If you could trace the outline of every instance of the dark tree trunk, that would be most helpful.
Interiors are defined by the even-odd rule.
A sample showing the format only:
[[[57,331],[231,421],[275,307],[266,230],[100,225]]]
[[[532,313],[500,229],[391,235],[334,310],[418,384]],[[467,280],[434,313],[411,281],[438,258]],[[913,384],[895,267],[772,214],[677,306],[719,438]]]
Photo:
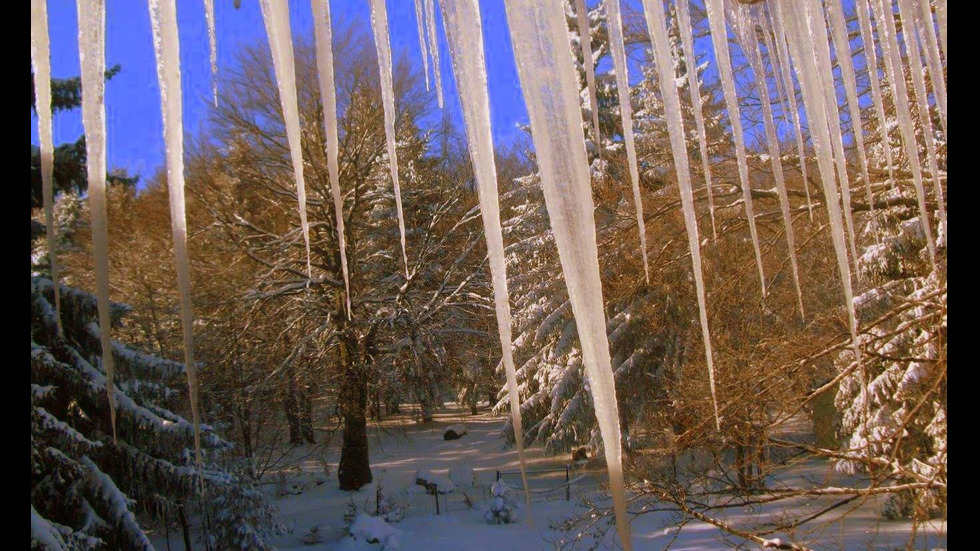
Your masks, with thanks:
[[[300,407],[297,392],[295,379],[288,372],[289,381],[284,403],[284,408],[288,426],[289,438],[290,445],[299,445],[303,443],[303,439],[301,425]]]
[[[341,361],[344,368],[344,379],[339,398],[339,404],[344,428],[340,462],[338,469],[339,488],[345,491],[355,491],[372,481],[372,474],[370,469],[366,414],[368,398],[368,386],[366,364],[373,356],[373,343],[376,332],[376,327],[371,330],[366,338],[366,356],[362,363],[357,356],[357,336],[347,331],[342,338],[340,348]]]

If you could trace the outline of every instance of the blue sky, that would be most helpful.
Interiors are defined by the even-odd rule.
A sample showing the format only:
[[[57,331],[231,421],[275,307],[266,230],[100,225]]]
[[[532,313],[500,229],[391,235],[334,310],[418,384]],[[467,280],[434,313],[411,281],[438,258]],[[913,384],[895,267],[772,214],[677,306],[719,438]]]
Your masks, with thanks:
[[[158,90],[147,2],[138,0],[107,0],[106,31],[106,66],[122,65],[122,72],[108,82],[106,93],[108,160],[110,168],[120,167],[148,178],[162,164],[164,153]],[[486,52],[493,133],[498,144],[508,142],[518,134],[516,124],[528,122],[510,43],[503,3],[499,0],[481,0],[485,36],[489,45]],[[211,101],[208,41],[202,0],[177,0],[183,82],[185,132],[196,133],[202,128]],[[215,0],[219,73],[241,45],[266,39],[258,1],[244,0],[239,10],[233,7],[231,0]],[[53,78],[76,77],[79,73],[76,8],[73,0],[48,0]],[[396,55],[406,55],[418,67],[422,67],[413,0],[388,0],[388,7],[392,47]],[[447,109],[459,121],[459,106],[445,37],[440,33],[441,68]],[[78,110],[57,114],[53,122],[55,144],[74,140],[84,132]],[[368,0],[331,0],[333,22],[361,19],[369,29]],[[290,1],[292,32],[297,36],[312,36],[312,15],[309,0]],[[32,112],[31,142],[37,144],[36,120]],[[441,14],[437,11],[437,26],[441,29]]]

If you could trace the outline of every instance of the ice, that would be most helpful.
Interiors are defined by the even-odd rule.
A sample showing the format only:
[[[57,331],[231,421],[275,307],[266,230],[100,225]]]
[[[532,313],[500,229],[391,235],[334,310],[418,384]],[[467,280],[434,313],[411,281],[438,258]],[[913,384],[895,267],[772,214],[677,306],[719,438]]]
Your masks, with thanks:
[[[476,179],[490,267],[498,331],[507,382],[511,413],[529,520],[531,511],[529,487],[527,482],[520,398],[513,355],[511,319],[505,257],[500,216],[494,152],[491,129],[488,90],[480,7],[477,0],[441,0],[443,18],[466,131],[468,148]]]
[[[440,109],[443,108],[444,102],[441,73],[440,54],[439,48],[435,14],[435,0],[423,0],[426,14],[429,45],[429,51],[432,57],[438,105]],[[386,40],[388,40],[387,35],[387,16],[385,13],[385,20]],[[375,0],[372,0],[372,7],[376,4]],[[389,47],[389,53],[388,57],[390,58],[390,44]],[[372,13],[374,12],[374,8],[372,8]]]
[[[871,0],[879,34],[879,41],[885,61],[886,72],[892,87],[892,96],[912,176],[917,198],[921,220],[933,269],[936,265],[935,248],[922,180],[921,168],[918,152],[918,147],[908,102],[909,97],[904,76],[892,8],[890,0]]]
[[[766,285],[758,234],[756,225],[747,164],[742,126],[731,63],[724,13],[723,0],[704,0],[709,22],[711,36],[727,109],[732,128],[733,137],[735,144],[739,175],[750,233],[753,244],[760,281],[762,296],[766,295]]]
[[[261,0],[260,4],[271,52],[283,112],[283,116],[295,178],[301,225],[306,249],[307,276],[312,278],[310,256],[309,228],[307,219],[305,182],[302,152],[300,123],[299,118],[292,41],[287,0]]]
[[[878,123],[879,138],[883,145],[881,149],[884,153],[889,177],[893,187],[897,186],[894,171],[894,164],[892,156],[892,149],[889,144],[887,120],[885,114],[881,87],[878,72],[878,59],[870,21],[868,0],[855,0],[855,8],[857,12],[871,90],[872,99]]]
[[[763,119],[767,144],[785,229],[793,279],[796,290],[799,310],[801,318],[805,316],[795,248],[795,233],[781,162],[781,155],[770,100],[767,82],[756,32],[756,19],[749,11],[749,6],[739,4],[738,9],[739,37],[742,49],[749,61],[755,76],[755,82],[763,112]]]
[[[940,52],[928,0],[913,0],[913,6],[919,10],[916,19],[916,28],[924,51],[928,69],[937,105],[940,111],[944,133],[946,133],[947,117],[947,92],[945,80],[942,69],[942,64]]]
[[[31,54],[35,91],[35,106],[38,119],[38,131],[41,167],[43,209],[45,217],[46,237],[56,310],[57,331],[61,333],[60,279],[57,258],[56,230],[53,213],[54,200],[53,183],[54,146],[52,132],[51,73],[47,10],[47,0],[31,0]]]
[[[904,31],[907,55],[909,61],[921,130],[926,146],[928,166],[932,176],[940,221],[946,222],[946,211],[944,207],[944,198],[938,166],[935,141],[929,107],[927,93],[923,76],[923,69],[914,30],[915,19],[910,0],[898,0],[900,15]]]
[[[190,272],[187,248],[187,232],[185,211],[182,106],[182,97],[178,32],[175,0],[148,0],[161,100],[161,108],[165,146],[169,203],[177,273],[185,363],[194,431],[195,454],[197,462],[201,464],[200,437],[200,417],[197,375],[197,366],[194,354],[193,327],[193,313],[191,301]]]
[[[939,28],[941,46],[943,55],[948,59],[947,38],[947,0],[936,0],[935,7],[936,17]]]
[[[713,239],[717,241],[717,234],[710,165],[710,159],[708,151],[705,126],[700,94],[699,83],[696,67],[696,55],[694,51],[689,0],[677,0],[678,26],[680,30],[686,63],[688,84],[693,108],[704,177],[705,181]]]
[[[663,6],[660,0],[644,0],[644,12],[654,49],[655,64],[658,72],[658,81],[665,108],[667,125],[678,183],[692,263],[698,301],[700,320],[708,370],[710,391],[716,426],[720,432],[720,419],[717,402],[713,366],[713,356],[708,323],[700,248],[700,241],[694,202],[682,115],[677,89],[673,84],[674,71],[670,50]]]
[[[840,69],[851,121],[852,131],[868,199],[872,215],[874,215],[873,198],[864,141],[862,120],[856,87],[857,83],[850,51],[849,34],[843,11],[843,7],[839,2],[831,1],[826,3],[826,8],[837,56],[838,65]]]
[[[593,55],[591,44],[589,18],[585,0],[576,0],[575,8],[577,19],[577,23],[583,56],[583,62],[585,70],[590,102],[590,109],[592,114],[593,132],[593,138],[597,147],[597,151],[601,151],[600,142],[601,144],[599,125],[598,100],[596,90]],[[447,11],[443,7],[443,12]]]
[[[115,372],[112,352],[111,329],[111,309],[109,293],[109,273],[106,186],[106,127],[104,98],[105,88],[105,6],[103,0],[77,0],[78,22],[78,37],[82,92],[82,119],[86,144],[86,162],[88,190],[94,257],[94,265],[102,358],[102,362],[106,375],[107,389],[113,438],[116,439],[116,405],[114,379]]]
[[[618,408],[606,329],[598,256],[590,176],[580,109],[578,84],[570,52],[564,11],[557,2],[540,2],[536,0],[507,0],[505,5],[516,62],[529,115],[531,130],[547,208],[559,254],[582,349],[582,355],[604,448],[620,541],[627,551],[631,549],[622,464],[622,447]]]
[[[332,31],[330,17],[329,0],[311,0],[314,17],[314,31],[319,87],[323,112],[328,170],[336,220],[336,229],[342,270],[345,286],[347,312],[351,312],[349,271],[346,251],[346,240],[344,223],[342,191],[340,187],[338,157],[339,145],[336,98],[332,46]]]
[[[392,65],[387,16],[385,0],[371,0],[371,23],[377,52],[384,114],[385,131],[390,172],[393,184],[403,260],[406,278],[410,278],[407,256],[405,227],[400,188],[396,142],[394,96],[392,78]],[[437,62],[435,68],[437,87],[441,87]],[[434,33],[433,18],[429,20],[430,40]],[[432,0],[426,0],[428,9],[428,3]]]
[[[422,58],[424,77],[426,90],[430,91],[429,64],[429,54],[427,44],[427,36],[425,25],[425,20],[423,15],[422,0],[414,0],[414,4],[420,50]]]
[[[217,55],[214,8],[214,0],[204,0],[206,24],[208,29],[209,49],[209,59],[212,81],[212,92],[214,105],[217,106],[218,102],[217,73]]]
[[[633,131],[629,81],[622,26],[619,0],[607,0],[605,5],[611,52],[613,60],[625,144],[631,180],[642,257],[643,261],[646,283],[650,283],[650,276],[647,253],[645,225],[639,183],[639,176]],[[675,95],[677,88],[673,88]]]

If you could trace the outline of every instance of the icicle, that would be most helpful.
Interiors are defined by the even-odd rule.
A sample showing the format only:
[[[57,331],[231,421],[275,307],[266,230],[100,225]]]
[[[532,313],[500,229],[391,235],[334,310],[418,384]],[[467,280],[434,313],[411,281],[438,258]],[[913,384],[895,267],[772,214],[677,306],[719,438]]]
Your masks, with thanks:
[[[856,78],[851,57],[848,31],[843,12],[843,7],[839,2],[831,1],[826,3],[826,8],[837,56],[838,65],[840,69],[851,120],[852,131],[866,190],[871,215],[874,216],[874,206],[863,133],[863,127],[856,89]]]
[[[385,0],[371,0],[371,20],[378,59],[384,114],[385,131],[390,170],[395,197],[401,246],[406,278],[410,279],[406,248],[406,236],[398,170],[397,150],[396,145],[394,96],[392,78],[392,66],[390,45],[388,31],[387,12]],[[436,57],[435,72],[441,107],[441,80],[439,76],[438,57]],[[430,40],[435,35],[434,18],[429,19]],[[426,0],[428,8],[430,0]]]
[[[643,0],[644,11],[648,29],[654,48],[655,65],[658,72],[658,83],[663,99],[672,152],[678,183],[692,263],[698,301],[700,320],[708,370],[710,391],[716,426],[720,432],[720,419],[716,395],[713,362],[713,355],[708,324],[699,237],[682,116],[673,67],[663,5],[660,0]]]
[[[857,336],[857,320],[853,298],[853,293],[842,213],[835,184],[832,140],[827,115],[829,110],[822,104],[828,97],[821,88],[826,84],[833,85],[833,81],[826,83],[819,78],[823,73],[818,70],[814,52],[814,45],[806,6],[796,0],[776,0],[770,3],[776,25],[784,28],[796,62],[795,68],[809,122],[812,143],[816,153],[838,267],[844,292],[854,355],[862,376],[862,381],[866,381]],[[862,383],[862,396],[866,394],[867,385]],[[826,42],[826,32],[820,39]]]
[[[438,106],[442,110],[444,102],[441,73],[440,54],[438,42],[438,37],[436,24],[434,0],[424,0],[427,22],[429,45],[429,50],[432,56],[434,74],[437,93]],[[387,41],[387,16],[385,13],[385,19],[386,39]],[[372,0],[372,6],[376,5],[376,0]]]
[[[631,180],[641,251],[643,260],[646,284],[650,283],[650,276],[647,253],[645,224],[643,214],[643,209],[639,183],[639,174],[634,139],[628,74],[621,20],[619,0],[607,0],[605,4],[609,37],[619,100],[623,131]]]
[[[351,311],[349,270],[346,253],[346,238],[345,234],[342,192],[339,181],[339,168],[338,161],[339,145],[335,82],[332,47],[332,31],[330,17],[329,0],[311,0],[314,19],[314,30],[318,76],[323,113],[326,142],[327,163],[336,218],[336,230],[346,294],[346,306],[349,315]]]
[[[284,123],[288,140],[296,185],[301,225],[307,254],[306,264],[308,277],[312,278],[310,256],[309,227],[307,219],[305,183],[294,64],[292,39],[290,26],[287,0],[261,0],[260,4],[271,52],[282,107]]]
[[[795,233],[782,167],[781,154],[770,102],[768,87],[755,27],[755,19],[748,14],[748,5],[739,5],[738,23],[739,29],[738,37],[744,53],[749,61],[755,76],[755,84],[763,111],[763,118],[767,144],[785,229],[793,279],[796,290],[799,310],[801,318],[805,317],[795,247]]]
[[[867,0],[855,0],[855,6],[858,18],[870,84],[872,98],[878,123],[879,137],[885,157],[889,178],[893,187],[897,186],[895,178],[892,151],[888,134],[887,120],[885,115],[881,89],[878,72],[878,60],[870,22]]]
[[[803,185],[806,194],[809,219],[813,222],[813,207],[810,192],[810,185],[808,175],[805,144],[802,133],[799,112],[799,104],[797,100],[791,72],[792,70],[788,50],[786,32],[781,21],[775,18],[770,9],[770,16],[772,16],[773,30],[780,69],[780,75],[786,95],[786,99],[789,105],[788,111],[794,128]]]
[[[713,239],[717,241],[717,234],[710,165],[710,159],[707,144],[706,133],[697,72],[697,63],[693,45],[692,26],[690,14],[689,0],[677,0],[678,25],[681,34],[683,50],[685,54],[687,78],[695,119],[703,171],[706,187]]]
[[[944,198],[938,166],[935,141],[933,130],[919,49],[916,41],[914,16],[909,0],[899,0],[898,2],[910,68],[921,128],[926,147],[928,164],[933,179],[939,217],[942,222],[946,222],[946,211],[944,205]]]
[[[204,0],[206,22],[208,30],[209,46],[209,59],[211,72],[213,100],[215,106],[218,105],[217,68],[217,54],[215,24],[214,0]]]
[[[52,132],[51,79],[49,40],[46,0],[31,0],[31,55],[34,78],[35,107],[38,118],[38,128],[42,185],[42,194],[45,217],[46,236],[57,317],[57,331],[62,333],[59,267],[57,261],[56,231],[53,213],[54,200],[53,179],[54,150]]]
[[[505,257],[498,200],[497,179],[492,138],[481,16],[478,0],[441,0],[441,8],[467,135],[467,143],[476,178],[491,272],[497,323],[510,400],[512,421],[527,505],[527,520],[531,520],[530,490],[527,482],[520,398],[512,347],[511,319]]]
[[[559,254],[582,349],[582,357],[589,383],[604,448],[620,541],[627,551],[631,549],[629,521],[627,517],[619,415],[607,336],[598,257],[589,166],[586,153],[577,79],[569,48],[565,15],[560,3],[535,0],[507,0],[505,4],[513,48],[524,95],[530,117],[532,135],[547,207]]]
[[[937,105],[940,111],[944,134],[948,134],[946,129],[947,121],[947,92],[939,47],[929,5],[929,0],[914,0],[913,4],[918,8],[918,17],[913,17],[916,21],[916,29],[920,39],[923,43],[922,47],[926,55],[927,65]]]
[[[942,53],[948,60],[947,37],[947,0],[936,0],[936,4],[935,9],[937,22],[939,27],[940,39],[940,43],[942,47]]]
[[[593,55],[591,42],[589,18],[585,0],[576,0],[575,8],[584,64],[589,95],[593,126],[593,134],[597,151],[602,152],[599,125],[598,100],[596,89]],[[443,12],[447,11],[443,7]],[[644,256],[646,250],[644,246]]]
[[[78,24],[78,39],[80,56],[82,93],[82,119],[86,144],[86,165],[92,236],[95,260],[94,265],[102,358],[102,364],[105,369],[113,439],[116,440],[116,405],[114,379],[115,372],[111,336],[111,307],[109,293],[109,273],[106,191],[106,131],[104,98],[105,86],[105,9],[104,0],[77,0]]]
[[[936,266],[935,253],[935,243],[933,239],[922,179],[921,168],[914,128],[909,107],[909,96],[904,76],[891,2],[890,0],[871,0],[879,34],[879,41],[885,61],[886,72],[892,88],[892,96],[912,176],[917,198],[922,225],[925,234],[933,270]]]
[[[170,213],[176,263],[185,361],[194,431],[195,454],[197,463],[201,464],[199,399],[198,395],[197,366],[194,355],[193,324],[185,210],[181,74],[178,33],[175,0],[148,0],[161,100],[161,107],[166,154],[167,177]]]
[[[850,183],[847,168],[847,160],[843,145],[843,135],[840,123],[840,114],[835,87],[829,47],[828,26],[821,7],[818,0],[806,0],[809,25],[816,63],[824,84],[821,88],[826,96],[824,106],[827,111],[826,116],[829,126],[840,189],[840,197],[843,203],[843,214],[848,233],[848,239],[854,271],[853,278],[858,276],[856,237],[851,206]]]
[[[414,4],[420,50],[422,58],[426,91],[430,91],[429,64],[429,54],[427,44],[427,36],[424,17],[422,10],[422,0],[414,0]]]
[[[758,234],[756,225],[744,143],[744,139],[732,69],[725,22],[723,0],[705,0],[705,3],[715,55],[721,79],[725,102],[732,128],[736,151],[740,180],[750,233],[753,244],[763,298],[767,292]]]

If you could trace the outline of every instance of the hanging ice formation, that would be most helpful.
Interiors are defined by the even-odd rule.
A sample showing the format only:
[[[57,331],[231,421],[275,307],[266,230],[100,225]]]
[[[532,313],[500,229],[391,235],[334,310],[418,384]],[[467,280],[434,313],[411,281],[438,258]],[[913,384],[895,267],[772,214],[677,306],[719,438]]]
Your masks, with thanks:
[[[709,22],[710,30],[727,110],[729,115],[736,151],[739,175],[750,233],[753,244],[763,297],[767,294],[766,284],[750,186],[742,126],[735,88],[725,22],[723,0],[704,0]]]
[[[717,241],[717,230],[716,226],[709,152],[707,146],[706,131],[701,101],[699,79],[697,73],[697,63],[693,45],[692,24],[690,14],[689,0],[677,0],[678,25],[682,40],[688,84],[693,108],[703,172],[705,181],[713,239]]]
[[[857,13],[868,75],[873,103],[878,124],[879,137],[885,157],[888,174],[893,188],[897,185],[895,178],[892,154],[882,96],[882,92],[878,72],[878,60],[870,22],[868,0],[855,0],[855,9]]]
[[[564,11],[557,2],[541,2],[537,0],[506,0],[505,5],[517,67],[530,118],[531,130],[547,208],[559,254],[582,349],[582,357],[589,383],[604,448],[620,541],[627,551],[631,550],[629,521],[627,517],[619,417],[607,335],[599,269],[590,175],[581,116],[577,79],[570,52]]]
[[[392,180],[395,198],[401,247],[406,278],[410,278],[406,248],[406,236],[398,170],[397,149],[396,145],[394,96],[392,78],[392,66],[390,45],[388,31],[387,13],[385,0],[371,0],[371,22],[377,52],[384,114],[385,131],[390,172]],[[438,61],[436,62],[435,71],[441,106],[441,81],[439,75]],[[433,17],[430,21],[430,39],[434,34]],[[426,0],[428,8],[430,0]]]
[[[426,91],[430,91],[429,64],[429,54],[427,44],[427,36],[424,18],[422,8],[422,0],[414,0],[414,4],[420,50],[422,59],[424,76]]]
[[[891,3],[890,0],[871,0],[879,34],[879,41],[885,61],[886,72],[892,88],[892,96],[905,149],[913,179],[913,183],[917,198],[921,223],[926,239],[932,265],[935,269],[935,244],[933,239],[922,179],[921,166],[918,154],[918,147],[908,101],[909,96],[904,76]]]
[[[699,237],[682,116],[675,78],[662,1],[658,0],[644,0],[643,5],[648,29],[654,48],[655,63],[658,74],[658,82],[662,97],[666,114],[666,120],[678,183],[692,263],[698,301],[700,320],[708,370],[710,391],[716,426],[720,432],[720,419],[716,394],[713,363],[713,355],[708,324]]]
[[[763,113],[763,119],[767,144],[785,229],[792,274],[798,301],[798,306],[801,318],[805,317],[795,249],[795,232],[782,167],[781,154],[770,102],[769,91],[756,32],[756,20],[749,11],[751,7],[739,4],[737,13],[738,37],[744,54],[748,59],[755,77],[755,83]]]
[[[506,376],[516,445],[518,453],[527,509],[527,519],[531,519],[530,491],[527,483],[520,398],[512,347],[511,319],[505,257],[498,199],[497,176],[492,138],[481,16],[478,0],[441,0],[442,13],[467,136],[467,143],[476,178],[489,260],[498,330]]]
[[[769,16],[773,19],[772,27],[778,62],[779,74],[778,78],[782,83],[782,88],[785,94],[786,108],[794,128],[802,180],[806,196],[809,219],[813,222],[813,210],[806,158],[806,151],[800,122],[799,107],[791,73],[790,61],[785,30],[781,25],[777,25],[770,6]]]
[[[605,4],[609,37],[619,100],[623,131],[630,175],[646,283],[650,283],[650,276],[647,253],[645,224],[644,219],[634,138],[628,74],[620,12],[619,0],[607,0]]]
[[[106,203],[106,130],[104,96],[105,48],[105,9],[104,0],[77,0],[79,57],[81,67],[82,101],[82,119],[86,144],[86,159],[87,179],[94,257],[94,266],[102,359],[102,364],[105,369],[113,439],[116,440],[116,405],[114,379],[115,372],[111,336],[111,309],[109,293],[107,208]]]
[[[161,107],[166,154],[167,178],[170,213],[177,272],[185,363],[194,431],[195,456],[197,463],[201,464],[200,435],[200,419],[197,374],[197,366],[194,355],[193,324],[185,210],[181,74],[178,33],[175,0],[148,0],[161,100]]]
[[[914,18],[916,22],[916,29],[920,39],[923,43],[921,47],[925,51],[928,71],[935,96],[936,104],[940,111],[944,134],[947,134],[947,99],[945,79],[942,70],[942,64],[940,52],[928,0],[913,0],[912,7],[918,9],[918,13]]]
[[[940,43],[942,47],[942,53],[948,60],[947,37],[947,0],[936,0],[935,12],[940,34]]]
[[[204,0],[206,24],[208,29],[209,47],[209,59],[211,72],[213,101],[216,107],[218,103],[217,72],[217,55],[214,8],[214,0]]]
[[[946,212],[944,206],[944,197],[938,165],[935,141],[930,114],[919,49],[916,41],[914,15],[909,0],[899,0],[899,9],[910,67],[920,124],[926,148],[928,165],[932,176],[940,221],[946,222]]]
[[[323,113],[328,170],[336,219],[336,230],[346,294],[346,307],[349,315],[351,310],[350,295],[350,286],[346,248],[342,192],[339,181],[339,166],[338,162],[339,144],[334,68],[333,63],[332,40],[329,0],[312,0],[312,12],[314,16],[314,32],[319,86]]]
[[[601,140],[599,126],[598,100],[596,90],[593,54],[591,44],[591,35],[588,12],[585,0],[576,0],[575,8],[577,19],[577,23],[583,56],[583,62],[585,70],[591,110],[593,127],[593,137],[597,151],[601,153]]]
[[[270,47],[282,108],[284,121],[296,183],[299,213],[306,251],[307,276],[312,278],[310,258],[309,225],[307,220],[305,183],[301,141],[301,133],[298,109],[292,40],[290,26],[287,0],[260,0],[261,9]]]
[[[429,44],[429,50],[432,57],[434,75],[437,94],[437,98],[439,109],[443,108],[444,103],[441,72],[440,56],[435,21],[435,0],[423,0],[426,14]],[[387,30],[387,16],[385,13],[385,40],[388,41]],[[372,12],[373,14],[376,0],[372,0]],[[386,42],[389,53],[390,60],[390,42]]]
[[[49,38],[46,0],[31,0],[31,55],[34,78],[35,107],[38,119],[38,132],[41,167],[43,208],[45,217],[46,237],[56,311],[57,330],[61,332],[60,280],[57,253],[56,232],[53,213],[54,200],[53,179],[54,150],[52,132],[51,79]]]

